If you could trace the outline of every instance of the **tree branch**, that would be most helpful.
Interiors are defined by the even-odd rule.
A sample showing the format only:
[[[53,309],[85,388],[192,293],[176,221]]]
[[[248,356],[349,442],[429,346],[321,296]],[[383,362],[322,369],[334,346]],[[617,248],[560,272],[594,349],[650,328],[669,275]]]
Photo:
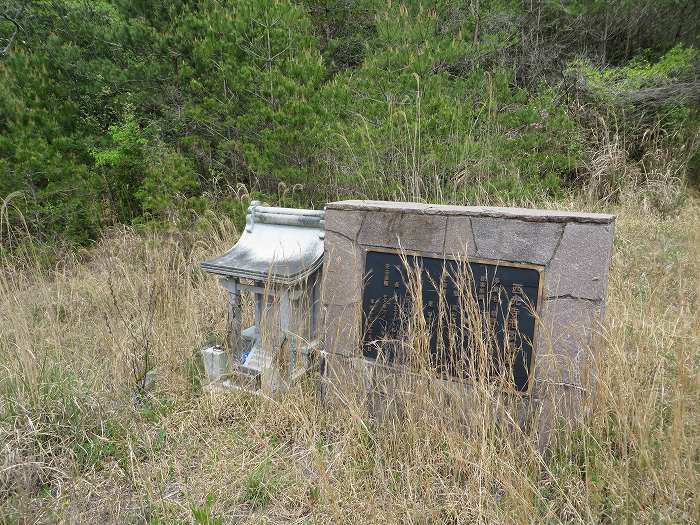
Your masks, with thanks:
[[[22,28],[17,19],[22,16],[27,5],[28,4],[24,3],[17,14],[15,18],[9,16],[7,13],[3,13],[0,17],[5,20],[8,21],[14,25],[14,31],[10,36],[4,48],[0,50],[0,57],[7,56],[18,34],[22,29]]]
[[[0,56],[4,56],[8,54],[13,42],[21,28],[18,22],[5,14],[1,15],[5,20],[9,21],[14,24],[15,28],[6,45],[0,52]]]
[[[700,102],[700,81],[679,82],[663,86],[641,89],[634,91],[630,91],[620,95],[617,102],[621,105],[630,105],[654,107],[658,107],[672,101],[683,103],[683,102],[696,103]]]

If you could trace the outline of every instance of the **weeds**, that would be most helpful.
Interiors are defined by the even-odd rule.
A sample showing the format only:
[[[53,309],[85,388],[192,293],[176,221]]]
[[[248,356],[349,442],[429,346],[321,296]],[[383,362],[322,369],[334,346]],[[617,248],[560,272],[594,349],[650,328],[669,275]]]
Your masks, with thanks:
[[[201,277],[198,262],[231,246],[236,232],[224,223],[190,241],[165,234],[141,236],[119,229],[81,257],[63,258],[49,270],[6,260],[0,276],[0,512],[9,522],[271,523],[611,523],[626,522],[690,523],[698,521],[700,362],[698,358],[700,307],[700,206],[691,198],[673,218],[639,206],[620,207],[606,316],[596,357],[597,395],[587,399],[585,421],[573,432],[563,429],[548,455],[539,454],[528,433],[498,422],[485,391],[468,406],[444,402],[456,393],[429,396],[419,380],[397,416],[372,423],[364,406],[353,402],[336,408],[318,402],[314,377],[300,383],[276,400],[239,393],[210,397],[197,387],[202,370],[195,351],[210,338],[224,340],[226,298],[215,280]],[[159,372],[157,387],[139,404],[133,404],[133,372],[134,334],[149,334],[149,358]]]
[[[254,468],[250,473],[243,481],[243,488],[242,501],[248,503],[254,508],[263,508],[269,504],[282,488],[281,480],[276,477],[270,460],[265,460]]]
[[[206,502],[203,506],[192,505],[192,516],[195,522],[199,525],[223,525],[224,522],[222,518],[216,517],[212,514],[211,508],[214,502],[214,498],[211,496],[207,496]]]

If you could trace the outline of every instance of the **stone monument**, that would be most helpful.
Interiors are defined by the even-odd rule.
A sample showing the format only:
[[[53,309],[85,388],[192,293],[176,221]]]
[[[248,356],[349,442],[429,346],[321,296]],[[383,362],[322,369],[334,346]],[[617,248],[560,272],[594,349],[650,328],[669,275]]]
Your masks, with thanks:
[[[592,384],[585,378],[589,368],[593,338],[604,311],[615,219],[613,215],[515,208],[471,207],[373,201],[340,201],[327,205],[322,299],[325,317],[325,347],[322,359],[323,386],[325,395],[331,396],[342,387],[365,393],[373,411],[380,412],[393,394],[384,379],[400,364],[401,349],[376,342],[402,335],[396,321],[400,298],[406,296],[409,286],[401,267],[415,266],[423,274],[422,309],[428,317],[439,296],[437,282],[447,282],[441,293],[457,295],[460,285],[443,277],[459,265],[467,269],[472,284],[475,304],[480,305],[483,316],[490,317],[494,328],[494,367],[508,367],[512,392],[521,397],[528,414],[538,413],[537,424],[545,442],[557,416],[571,421],[581,416],[581,397]],[[443,374],[436,374],[436,382],[451,374],[456,357],[444,356],[433,361]],[[507,364],[498,353],[512,347],[518,349]],[[438,346],[439,333],[430,343],[434,358]],[[458,306],[451,306],[461,320]],[[393,296],[394,305],[386,307]]]

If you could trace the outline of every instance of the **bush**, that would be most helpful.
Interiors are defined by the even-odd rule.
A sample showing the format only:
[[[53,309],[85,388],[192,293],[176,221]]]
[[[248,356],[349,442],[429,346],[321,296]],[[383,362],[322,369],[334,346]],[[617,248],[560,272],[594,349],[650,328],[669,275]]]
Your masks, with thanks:
[[[582,135],[553,90],[543,85],[536,93],[516,86],[513,75],[505,66],[463,66],[470,57],[494,54],[508,44],[506,35],[496,35],[481,43],[465,38],[461,28],[448,33],[443,31],[443,21],[436,12],[399,6],[377,17],[376,38],[361,67],[338,75],[324,91],[325,108],[338,108],[327,120],[334,123],[329,154],[340,194],[356,193],[369,197],[396,197],[422,200],[440,194],[465,199],[477,184],[523,197],[539,194],[556,194],[564,177],[578,166]]]
[[[591,182],[598,186],[592,193],[605,198],[619,194],[622,189],[638,187],[658,209],[665,212],[672,211],[682,202],[683,185],[700,139],[696,98],[700,97],[700,85],[693,80],[695,72],[700,66],[700,55],[697,50],[680,45],[671,49],[656,61],[650,60],[647,52],[643,53],[624,66],[601,69],[584,60],[575,61],[567,71],[567,76],[574,80],[579,96],[587,112],[584,118],[595,119],[584,124],[598,133],[590,141],[595,168],[587,171]],[[614,150],[617,167],[599,163]],[[607,122],[606,129],[600,130],[600,122]],[[601,179],[598,175],[603,171],[608,173]],[[608,124],[614,122],[614,129]]]
[[[198,201],[193,197],[198,193],[199,183],[192,162],[163,143],[154,129],[142,129],[132,114],[128,114],[123,121],[110,127],[111,145],[93,152],[96,179],[95,186],[103,187],[110,200],[110,209],[117,213],[117,220],[122,223],[141,222],[166,222],[177,223],[181,214],[198,205]]]
[[[252,193],[279,205],[318,207],[335,198],[366,197],[423,200],[530,202],[561,195],[574,183],[621,171],[600,168],[600,159],[611,156],[597,137],[611,135],[599,129],[601,117],[611,129],[616,124],[625,161],[646,190],[669,182],[680,188],[697,141],[698,3],[665,0],[554,3],[482,0],[458,4],[446,1],[403,0],[398,2],[315,0],[74,1],[34,2],[8,0],[0,18],[0,88],[0,197],[14,196],[2,215],[3,243],[13,249],[26,237],[83,244],[96,240],[105,226],[122,223],[160,227],[189,226],[207,209],[228,210],[238,216]],[[576,98],[563,88],[574,81]]]
[[[183,138],[183,142],[198,160],[202,169],[222,173],[233,183],[241,182],[258,187],[264,191],[274,192],[279,182],[291,185],[307,182],[314,152],[321,145],[317,116],[321,111],[314,96],[324,78],[325,72],[310,21],[305,12],[291,1],[253,1],[231,4],[224,2],[204,2],[190,11],[177,30],[185,45],[193,33],[200,33],[183,65],[181,78],[185,100],[183,109],[186,120],[195,131],[194,136]]]

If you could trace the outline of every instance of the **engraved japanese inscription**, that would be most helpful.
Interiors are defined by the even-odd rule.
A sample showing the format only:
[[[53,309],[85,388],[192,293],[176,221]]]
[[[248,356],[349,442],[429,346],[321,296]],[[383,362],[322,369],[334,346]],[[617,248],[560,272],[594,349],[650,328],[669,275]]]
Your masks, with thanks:
[[[363,299],[363,352],[365,357],[376,358],[380,354],[389,362],[402,359],[402,342],[410,331],[420,324],[428,334],[430,363],[440,375],[467,378],[483,373],[490,377],[505,378],[516,391],[527,392],[533,361],[533,344],[542,275],[539,266],[479,261],[459,261],[381,251],[370,251],[366,254]],[[415,322],[416,298],[420,297],[423,323]]]

